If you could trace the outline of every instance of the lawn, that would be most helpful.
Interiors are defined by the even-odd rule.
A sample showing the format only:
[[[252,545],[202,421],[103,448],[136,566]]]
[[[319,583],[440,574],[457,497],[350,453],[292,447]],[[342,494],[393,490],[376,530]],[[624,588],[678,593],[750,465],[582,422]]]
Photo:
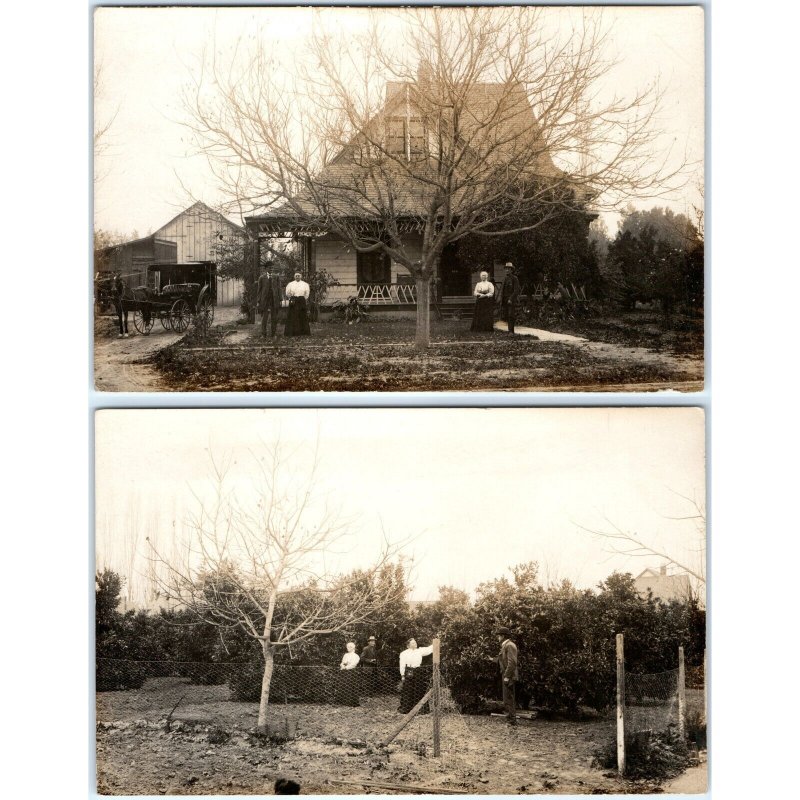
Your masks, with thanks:
[[[531,336],[511,335],[505,332],[474,333],[469,330],[469,320],[434,320],[431,324],[431,347],[422,353],[413,347],[414,321],[382,319],[375,314],[371,321],[353,326],[335,322],[313,323],[311,337],[261,339],[259,326],[234,324],[213,328],[204,340],[192,333],[151,357],[167,390],[184,391],[607,391],[676,389],[693,392],[702,389],[703,369],[702,352],[687,352],[657,344],[631,347],[623,342],[631,325],[623,326],[623,333],[596,339],[580,343],[540,341]]]

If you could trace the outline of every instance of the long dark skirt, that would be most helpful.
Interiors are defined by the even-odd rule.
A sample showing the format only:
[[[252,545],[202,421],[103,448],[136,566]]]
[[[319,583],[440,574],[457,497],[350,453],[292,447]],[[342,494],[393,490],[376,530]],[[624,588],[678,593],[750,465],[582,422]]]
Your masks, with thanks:
[[[494,324],[494,308],[495,302],[493,297],[482,296],[477,298],[475,304],[471,329],[473,331],[485,331],[492,332]]]
[[[336,703],[340,705],[355,706],[359,706],[358,678],[356,669],[350,669],[348,670],[340,670],[336,688]]]
[[[311,335],[308,317],[306,298],[302,297],[294,297],[289,299],[289,306],[287,310],[287,314],[285,326],[285,336],[294,336]]]
[[[408,713],[426,693],[430,686],[431,672],[429,668],[422,667],[414,669],[407,666],[405,673],[405,679],[402,686],[401,693],[401,700],[399,709],[400,713]],[[427,702],[419,713],[429,713],[430,709]]]

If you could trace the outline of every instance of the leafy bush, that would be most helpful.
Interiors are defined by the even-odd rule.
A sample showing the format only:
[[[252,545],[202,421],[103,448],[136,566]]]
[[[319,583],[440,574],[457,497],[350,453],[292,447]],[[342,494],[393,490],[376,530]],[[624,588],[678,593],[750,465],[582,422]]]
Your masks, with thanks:
[[[662,732],[644,731],[626,739],[625,758],[625,777],[633,779],[655,779],[662,780],[675,777],[685,771],[689,764],[690,754],[686,744],[674,725]],[[593,764],[604,769],[617,768],[616,742],[611,742],[595,753]]]
[[[440,623],[444,666],[448,684],[464,710],[475,711],[484,707],[486,699],[500,697],[500,673],[494,659],[500,647],[495,632],[500,625],[510,626],[519,649],[520,682],[517,687],[517,702],[576,714],[582,705],[601,710],[613,703],[615,687],[615,633],[625,633],[626,662],[638,672],[659,672],[677,666],[677,647],[683,644],[688,664],[701,660],[706,625],[704,612],[691,603],[662,603],[638,595],[630,575],[614,574],[594,591],[576,589],[568,583],[546,589],[539,583],[536,563],[515,567],[512,580],[502,578],[479,586],[475,606],[451,607]]]

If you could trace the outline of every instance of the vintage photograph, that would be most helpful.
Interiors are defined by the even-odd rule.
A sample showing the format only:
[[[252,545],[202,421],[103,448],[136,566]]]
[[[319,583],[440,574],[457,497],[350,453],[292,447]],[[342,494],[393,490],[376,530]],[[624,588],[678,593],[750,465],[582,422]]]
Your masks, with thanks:
[[[419,7],[404,8],[98,8],[94,14],[94,381],[99,391],[702,391],[704,384],[704,236],[705,54],[703,7]]]
[[[598,794],[705,793],[707,784],[705,418],[700,408],[557,409],[103,410],[96,412],[95,516],[96,768],[98,793],[105,795],[426,794]]]

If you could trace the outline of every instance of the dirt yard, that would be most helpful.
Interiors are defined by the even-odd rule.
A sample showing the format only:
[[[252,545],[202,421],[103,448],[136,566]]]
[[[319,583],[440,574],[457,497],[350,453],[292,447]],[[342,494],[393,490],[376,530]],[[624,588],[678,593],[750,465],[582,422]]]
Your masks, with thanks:
[[[521,720],[516,728],[510,728],[500,716],[463,716],[452,710],[442,718],[442,755],[432,757],[432,716],[420,716],[386,748],[376,746],[400,719],[393,696],[362,699],[360,708],[298,704],[274,706],[272,722],[280,730],[293,725],[294,737],[280,744],[255,735],[257,704],[229,702],[227,686],[202,687],[185,684],[178,678],[149,679],[142,689],[97,694],[97,777],[99,794],[201,795],[206,794],[271,794],[275,779],[282,777],[299,781],[303,794],[407,794],[426,789],[431,793],[516,794],[603,794],[660,792],[656,783],[627,781],[591,765],[594,751],[614,737],[614,720],[610,717],[585,721]],[[168,726],[166,720],[177,696],[183,697]]]
[[[162,376],[150,360],[158,351],[179,341],[183,336],[164,329],[157,321],[149,335],[138,334],[133,327],[132,315],[129,315],[129,339],[117,339],[116,319],[109,316],[98,317],[95,322],[94,337],[94,374],[95,388],[99,391],[118,391],[135,392],[162,391],[164,387]],[[239,317],[239,308],[219,307],[215,311],[215,326],[228,326]]]
[[[432,346],[423,354],[413,348],[413,320],[375,320],[358,325],[328,322],[313,324],[311,338],[262,340],[257,326],[239,326],[234,343],[222,329],[203,343],[188,337],[160,351],[150,360],[159,370],[164,389],[175,391],[388,391],[698,391],[703,389],[703,361],[702,352],[676,352],[664,347],[632,347],[613,341],[541,341],[532,336],[512,335],[500,330],[489,333],[471,333],[468,320],[432,321]]]

